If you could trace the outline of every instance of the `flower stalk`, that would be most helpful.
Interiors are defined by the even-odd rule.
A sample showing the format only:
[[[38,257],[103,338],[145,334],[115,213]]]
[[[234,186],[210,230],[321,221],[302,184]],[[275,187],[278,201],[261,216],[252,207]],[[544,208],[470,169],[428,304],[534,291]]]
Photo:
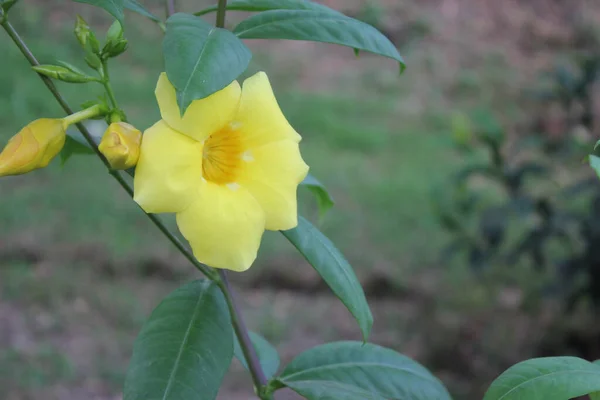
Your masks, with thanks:
[[[101,105],[98,104],[88,108],[72,114],[62,119],[64,123],[67,126],[81,122],[85,120],[99,116],[105,114],[106,112]]]

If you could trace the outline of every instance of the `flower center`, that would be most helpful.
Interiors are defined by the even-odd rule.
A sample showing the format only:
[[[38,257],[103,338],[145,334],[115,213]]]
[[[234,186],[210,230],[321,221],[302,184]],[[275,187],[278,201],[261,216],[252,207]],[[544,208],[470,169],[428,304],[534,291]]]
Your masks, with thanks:
[[[240,138],[239,123],[233,123],[229,124],[219,131],[210,136],[204,143],[202,169],[203,167],[203,178],[217,184],[225,184],[234,183],[242,160],[242,155],[243,151]]]

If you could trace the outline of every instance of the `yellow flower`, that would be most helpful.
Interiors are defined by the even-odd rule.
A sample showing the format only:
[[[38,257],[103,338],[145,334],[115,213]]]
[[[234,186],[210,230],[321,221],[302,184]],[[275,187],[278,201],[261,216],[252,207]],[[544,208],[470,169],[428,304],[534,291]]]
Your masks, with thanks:
[[[146,211],[152,213],[177,213],[177,223],[181,232],[190,243],[196,258],[207,265],[239,271],[247,270],[255,259],[264,230],[286,230],[297,226],[297,186],[306,176],[308,169],[299,152],[300,135],[292,128],[281,112],[265,73],[261,72],[244,81],[242,89],[237,81],[220,91],[204,99],[193,101],[182,118],[177,105],[175,91],[164,72],[159,78],[156,93],[162,119],[144,133],[134,183],[134,200]]]
[[[11,138],[0,155],[0,176],[17,175],[24,174],[36,169],[46,167],[49,163],[60,151],[65,143],[66,135],[65,131],[66,127],[66,123],[60,119],[49,119],[45,118],[36,120],[27,125],[17,134]]]
[[[117,169],[126,169],[131,168],[136,165],[140,154],[141,132],[131,125],[124,122],[117,122],[111,124],[106,130],[98,147],[100,151],[106,158],[109,162],[112,168]]]

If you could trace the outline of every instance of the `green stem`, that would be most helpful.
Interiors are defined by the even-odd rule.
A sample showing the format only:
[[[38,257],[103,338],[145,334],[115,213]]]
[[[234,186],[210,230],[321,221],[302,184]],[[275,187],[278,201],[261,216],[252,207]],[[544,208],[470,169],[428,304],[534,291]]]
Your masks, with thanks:
[[[197,261],[189,249],[174,235],[168,229],[160,219],[156,215],[145,213],[146,215],[158,228],[196,268],[211,280],[218,280],[219,278],[216,272],[207,266]],[[101,160],[114,178],[131,197],[133,197],[133,189],[120,173],[110,167],[110,164],[99,150],[91,134],[83,124],[79,122],[75,124],[92,149]],[[38,61],[27,46],[23,40],[6,18],[0,20],[0,24],[4,29],[12,40],[32,66],[40,65]],[[43,75],[39,74],[38,75],[63,109],[68,115],[72,115],[73,111],[51,80]]]
[[[88,108],[80,111],[63,118],[63,123],[67,126],[78,123],[91,118],[105,114],[105,110],[98,104]]]
[[[115,96],[110,82],[110,78],[107,60],[102,60],[102,82],[111,103],[111,105],[114,109],[118,109],[117,101]]]
[[[216,27],[224,28],[225,24],[225,17],[227,4],[227,0],[219,0],[218,3],[216,19]]]

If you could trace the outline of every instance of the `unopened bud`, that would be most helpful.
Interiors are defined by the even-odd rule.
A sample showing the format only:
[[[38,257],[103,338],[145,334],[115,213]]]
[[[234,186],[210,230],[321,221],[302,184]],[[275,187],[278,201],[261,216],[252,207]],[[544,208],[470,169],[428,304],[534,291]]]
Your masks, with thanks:
[[[109,162],[112,168],[117,169],[128,169],[134,167],[137,163],[140,154],[141,136],[141,132],[133,126],[124,122],[115,122],[110,125],[105,132],[98,148]]]
[[[119,21],[115,21],[111,26],[108,31],[106,37],[106,42],[103,48],[102,53],[103,57],[109,58],[110,57],[115,57],[122,53],[126,50],[128,42],[123,37],[123,29]]]
[[[84,49],[88,49],[95,54],[99,54],[99,42],[96,37],[94,33],[89,26],[85,20],[81,17],[77,15],[77,19],[75,27],[74,32],[79,42]]]
[[[65,127],[65,123],[59,119],[48,119],[44,118],[33,121],[25,127],[16,135],[12,137],[0,155],[0,176],[17,175],[24,174],[33,170],[46,167],[50,162],[60,151],[63,147],[66,138]]]
[[[99,80],[97,78],[76,72],[73,71],[68,68],[62,66],[48,65],[41,65],[32,67],[38,73],[48,77],[66,82],[73,83],[85,83]]]

